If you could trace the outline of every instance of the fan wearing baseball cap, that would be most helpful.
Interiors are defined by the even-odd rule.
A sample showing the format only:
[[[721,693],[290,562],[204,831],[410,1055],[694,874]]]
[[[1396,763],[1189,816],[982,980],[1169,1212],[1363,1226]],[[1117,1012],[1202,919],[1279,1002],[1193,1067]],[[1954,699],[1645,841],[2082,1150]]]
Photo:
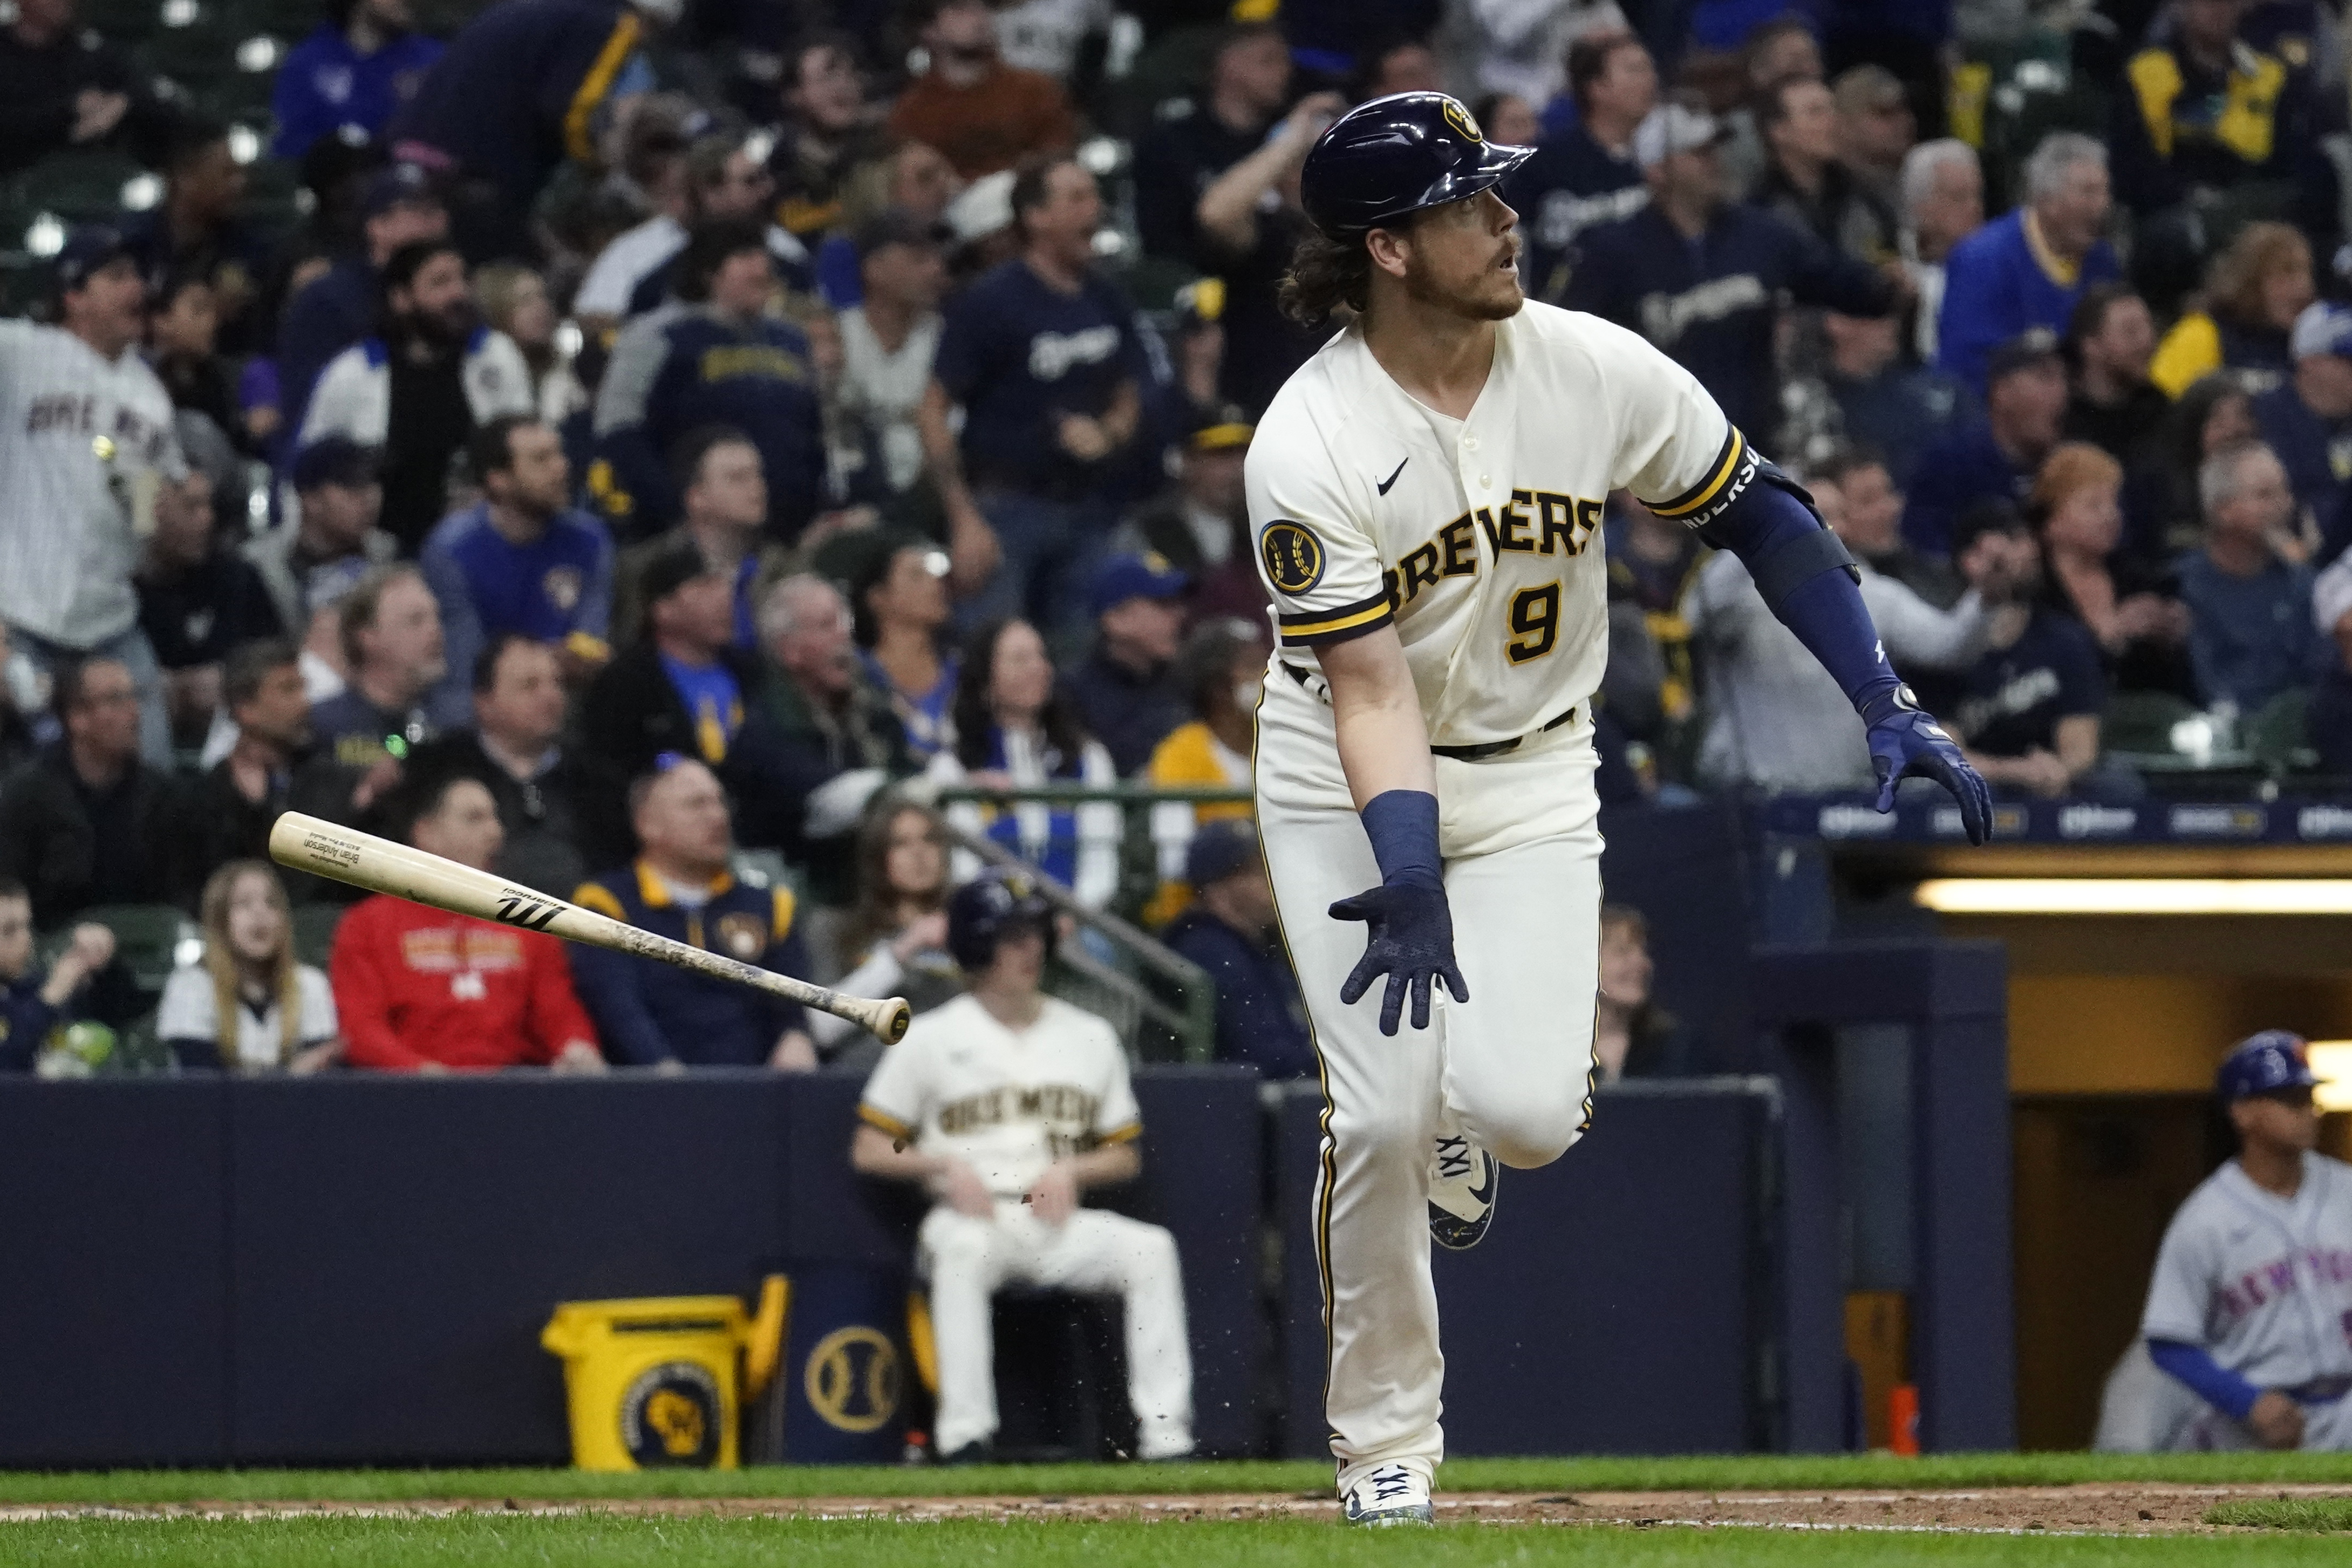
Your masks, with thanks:
[[[278,339],[278,354],[286,430],[301,431],[310,399],[319,376],[336,356],[368,335],[379,307],[381,273],[395,252],[411,244],[446,239],[450,223],[438,184],[423,169],[410,163],[394,163],[370,176],[362,194],[361,250],[339,258],[330,270],[303,288],[289,302]]]
[[[161,675],[152,647],[138,626],[139,600],[131,579],[159,494],[186,475],[169,394],[137,350],[145,321],[146,286],[118,230],[95,224],[74,230],[54,259],[56,324],[0,320],[0,615],[15,651],[45,670],[93,656],[120,660],[131,670],[140,699],[142,748],[150,764],[168,767],[172,749]]]
[[[1566,303],[1637,331],[1694,374],[1742,430],[1773,430],[1780,409],[1772,339],[1780,297],[1855,316],[1882,317],[1895,313],[1909,297],[1897,268],[1882,271],[1838,252],[1783,219],[1736,200],[1718,150],[1725,131],[1696,100],[1661,103],[1634,131],[1631,148],[1651,190],[1651,204],[1626,219],[1585,229],[1578,237],[1582,258],[1569,283]]]
[[[1189,708],[1170,673],[1183,631],[1189,578],[1155,552],[1111,556],[1096,574],[1089,591],[1097,635],[1094,650],[1066,679],[1087,731],[1103,742],[1122,778],[1142,770],[1159,742],[1189,718]]]
[[[2320,1123],[2305,1041],[2288,1031],[2273,1029],[2252,1035],[2234,1047],[2216,1074],[2216,1094],[2238,1136],[2241,1152],[2192,1193],[2167,1227],[2140,1329],[2155,1364],[2197,1394],[2198,1410],[2156,1447],[2352,1451],[2352,1167],[2315,1152]]]
[[[2253,396],[2252,405],[2263,439],[2284,465],[2298,505],[2307,508],[2326,531],[2322,561],[2342,552],[2352,517],[2344,512],[2344,500],[2352,489],[2336,467],[2336,455],[2352,437],[2352,308],[2325,300],[2306,306],[2296,318],[2287,343],[2294,368],[2279,384]]]

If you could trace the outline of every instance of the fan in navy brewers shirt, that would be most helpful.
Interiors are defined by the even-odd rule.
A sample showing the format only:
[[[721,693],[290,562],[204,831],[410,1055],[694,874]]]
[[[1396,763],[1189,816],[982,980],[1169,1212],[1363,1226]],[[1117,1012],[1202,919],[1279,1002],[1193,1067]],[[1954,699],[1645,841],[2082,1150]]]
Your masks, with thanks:
[[[1196,213],[1202,195],[1221,174],[1262,148],[1288,96],[1292,63],[1280,29],[1271,22],[1232,23],[1214,37],[1203,91],[1198,99],[1177,99],[1158,107],[1154,128],[1137,141],[1134,173],[1136,216],[1139,237],[1148,254],[1190,263],[1195,258],[1201,237]]]
[[[949,309],[929,391],[919,416],[927,456],[938,476],[950,524],[954,574],[968,622],[1023,614],[1053,631],[1071,630],[1084,624],[1086,588],[1116,517],[1109,488],[1117,456],[1137,436],[1147,363],[1132,306],[1123,292],[1091,268],[1092,241],[1103,216],[1094,176],[1065,157],[1022,170],[1011,198],[1024,252],[979,278]],[[950,433],[950,408],[965,412],[960,447]]]
[[[1574,122],[1542,141],[1533,157],[1506,179],[1506,199],[1522,214],[1523,232],[1533,255],[1520,266],[1528,291],[1535,298],[1555,302],[1565,297],[1578,235],[1585,229],[1629,218],[1649,204],[1651,192],[1631,148],[1634,132],[1656,105],[1658,75],[1647,47],[1629,33],[1609,32],[1579,37],[1567,55],[1567,93],[1577,108]]]
[[[569,467],[557,433],[536,419],[506,416],[485,426],[470,439],[469,461],[486,499],[441,521],[425,543],[419,563],[440,607],[449,682],[468,683],[480,648],[501,634],[513,633],[561,647],[568,667],[601,664],[609,625],[614,551],[603,525],[570,506]]]
[[[1902,294],[1892,276],[1839,252],[1777,216],[1732,201],[1718,150],[1719,123],[1702,109],[1674,101],[1652,112],[1634,135],[1633,148],[1652,191],[1652,202],[1635,216],[1583,231],[1566,302],[1638,332],[1691,373],[1714,397],[1731,424],[1745,431],[1770,431],[1780,424],[1773,333],[1782,298],[1859,316],[1885,316],[1899,309]]]
[[[599,391],[594,420],[601,458],[591,485],[617,525],[637,539],[658,532],[680,516],[680,500],[667,458],[683,437],[704,426],[723,426],[740,431],[760,452],[768,495],[768,533],[777,543],[793,543],[817,510],[825,474],[821,405],[807,339],[799,329],[764,314],[777,286],[764,226],[755,219],[726,219],[697,227],[680,261],[679,288],[688,300],[635,320],[619,335]]]
[[[1206,971],[1214,983],[1217,1060],[1252,1064],[1268,1079],[1314,1077],[1318,1067],[1297,982],[1276,935],[1272,890],[1262,860],[1255,826],[1248,820],[1221,819],[1202,826],[1188,848],[1185,877],[1195,890],[1194,901],[1161,934],[1166,944]]]
[[[1961,678],[1957,699],[1947,706],[1951,726],[1971,763],[1997,789],[2047,797],[2063,796],[2097,765],[2106,689],[2099,646],[2079,620],[2051,606],[2041,592],[2043,573],[2039,546],[2012,509],[1990,501],[1962,519],[1955,558],[1980,569],[1979,553],[1998,554],[2001,569],[1971,574],[2009,584],[2008,600],[1994,610],[1988,623],[1987,649]]]

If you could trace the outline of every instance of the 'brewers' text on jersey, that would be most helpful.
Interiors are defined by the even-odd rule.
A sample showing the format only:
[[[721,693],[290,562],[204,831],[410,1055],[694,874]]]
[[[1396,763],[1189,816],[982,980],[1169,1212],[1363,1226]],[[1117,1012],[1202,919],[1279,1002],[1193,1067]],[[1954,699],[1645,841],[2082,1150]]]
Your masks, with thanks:
[[[1598,320],[1531,301],[1497,326],[1494,367],[1466,420],[1441,416],[1404,393],[1378,364],[1357,331],[1341,334],[1286,384],[1261,423],[1247,462],[1248,503],[1264,574],[1275,594],[1281,646],[1306,668],[1309,649],[1393,624],[1404,646],[1433,744],[1460,747],[1507,741],[1538,730],[1599,688],[1606,652],[1606,565],[1599,534],[1607,494],[1626,487],[1661,515],[1699,527],[1746,489],[1758,459],[1696,380],[1635,335]]]

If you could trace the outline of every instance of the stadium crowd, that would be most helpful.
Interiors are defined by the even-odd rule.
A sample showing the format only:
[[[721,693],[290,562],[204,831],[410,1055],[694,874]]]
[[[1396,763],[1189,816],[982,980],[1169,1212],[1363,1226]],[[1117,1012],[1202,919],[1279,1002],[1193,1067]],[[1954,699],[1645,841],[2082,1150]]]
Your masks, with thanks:
[[[277,49],[265,139],[105,32],[109,15],[170,30],[219,0],[18,0],[0,37],[8,180],[103,155],[143,166],[119,213],[47,228],[22,319],[0,321],[0,953],[13,1067],[76,1007],[119,1018],[104,907],[169,903],[202,920],[208,958],[174,976],[157,1027],[185,1067],[814,1066],[851,1047],[833,1021],[630,963],[377,900],[343,920],[323,974],[291,955],[299,917],[347,890],[269,870],[268,827],[288,807],[369,828],[730,954],[858,989],[952,990],[939,910],[972,866],[948,826],[984,834],[1097,909],[1137,915],[1218,980],[1220,1053],[1292,1075],[1312,1062],[1244,805],[1162,803],[1149,817],[1153,878],[1126,876],[1122,810],[1102,801],[927,805],[942,786],[1243,785],[1269,638],[1240,483],[1255,416],[1329,330],[1281,313],[1304,153],[1347,103],[1413,88],[1461,92],[1491,138],[1539,144],[1511,185],[1529,296],[1612,319],[1687,365],[1757,444],[1801,476],[1851,550],[1895,662],[2000,791],[2126,799],[2148,787],[2135,752],[2275,754],[2352,773],[2352,326],[2345,59],[2332,8],[2305,0],[2116,0],[2059,19],[1984,0],[1599,2],[919,0],[907,5],[502,0],[423,26],[405,0],[331,0],[307,37]],[[1871,765],[1843,697],[1766,610],[1738,561],[1618,495],[1606,521],[1612,659],[1599,710],[1605,800],[1670,806],[1703,794],[1863,788]],[[1673,1027],[1650,1004],[1638,917],[1613,915],[1610,1070],[1672,1070]],[[9,956],[17,905],[53,961]],[[256,197],[270,168],[299,181],[290,204]]]

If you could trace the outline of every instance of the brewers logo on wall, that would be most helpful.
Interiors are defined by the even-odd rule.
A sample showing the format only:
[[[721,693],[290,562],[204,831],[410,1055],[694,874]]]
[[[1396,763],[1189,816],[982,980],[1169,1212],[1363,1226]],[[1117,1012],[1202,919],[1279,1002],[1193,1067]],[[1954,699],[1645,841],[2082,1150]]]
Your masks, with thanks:
[[[811,1352],[805,1365],[803,1386],[811,1408],[832,1427],[856,1435],[875,1431],[892,1418],[898,1407],[900,1373],[897,1348],[886,1334],[869,1326],[854,1323],[825,1335]]]
[[[1287,520],[1277,520],[1269,523],[1261,534],[1260,549],[1269,582],[1283,593],[1294,595],[1308,592],[1321,580],[1328,558],[1319,540],[1305,525]]]
[[[719,952],[742,962],[752,962],[763,951],[770,928],[761,916],[746,912],[735,912],[719,917],[715,926]]]
[[[542,580],[542,591],[547,601],[559,611],[567,614],[572,611],[581,601],[584,585],[583,574],[578,567],[567,564],[552,567],[546,572]]]
[[[620,1415],[622,1444],[640,1468],[709,1468],[717,1462],[721,1440],[722,1406],[719,1387],[709,1368],[690,1361],[672,1361],[651,1366],[631,1383],[623,1399]]]

